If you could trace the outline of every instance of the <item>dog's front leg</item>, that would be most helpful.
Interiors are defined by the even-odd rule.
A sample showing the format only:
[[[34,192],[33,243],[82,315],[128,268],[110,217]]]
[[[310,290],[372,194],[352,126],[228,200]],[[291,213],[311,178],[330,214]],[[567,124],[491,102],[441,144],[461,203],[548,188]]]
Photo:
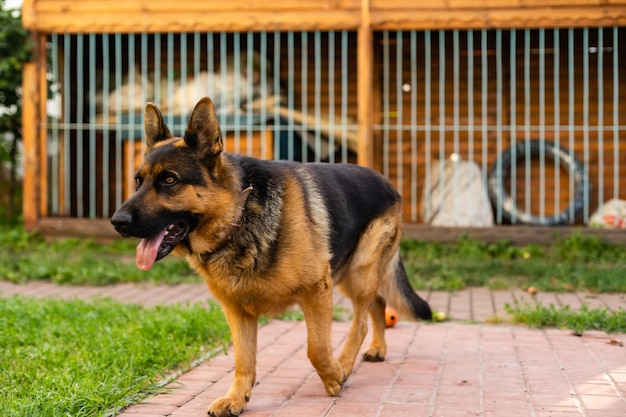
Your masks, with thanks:
[[[224,304],[224,311],[230,327],[235,359],[235,372],[234,379],[228,392],[225,396],[216,400],[209,406],[208,414],[213,417],[220,417],[239,416],[250,399],[252,388],[255,382],[256,374],[256,363],[258,318],[245,313],[242,309],[235,306]]]

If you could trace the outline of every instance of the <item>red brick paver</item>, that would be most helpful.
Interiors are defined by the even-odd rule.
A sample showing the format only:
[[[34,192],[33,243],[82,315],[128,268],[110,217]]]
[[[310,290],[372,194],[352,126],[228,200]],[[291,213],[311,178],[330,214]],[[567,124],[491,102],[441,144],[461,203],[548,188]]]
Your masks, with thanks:
[[[251,417],[282,416],[311,417],[334,416],[449,416],[583,416],[614,417],[626,415],[626,355],[623,347],[609,344],[610,337],[600,332],[589,332],[581,337],[572,336],[571,332],[558,330],[532,330],[521,327],[476,325],[456,323],[422,324],[403,322],[388,331],[389,349],[386,361],[382,363],[359,362],[339,398],[329,398],[306,357],[306,331],[304,323],[273,321],[259,331],[258,382],[244,415]],[[212,401],[226,392],[233,376],[232,350],[193,369],[168,386],[171,390],[127,409],[120,417],[172,416],[202,416]],[[343,342],[349,327],[349,323],[334,323],[333,340],[337,347]]]
[[[444,312],[448,318],[456,321],[481,323],[506,321],[505,304],[512,304],[517,300],[532,302],[536,300],[546,305],[553,304],[557,306],[569,305],[573,308],[579,308],[583,303],[592,308],[607,308],[614,311],[626,308],[626,294],[557,293],[540,293],[533,298],[521,290],[492,291],[485,288],[469,288],[458,292],[433,291],[420,293],[430,304],[433,310]],[[171,285],[158,285],[147,283],[129,283],[98,287],[57,285],[49,282],[33,281],[22,284],[0,281],[0,296],[9,296],[19,294],[35,297],[55,297],[63,299],[77,298],[86,300],[93,297],[111,298],[121,302],[135,303],[149,306],[159,304],[165,305],[206,303],[211,297],[204,283],[191,283]],[[347,309],[351,309],[350,301],[336,292],[335,304]]]
[[[495,292],[480,287],[454,293],[440,292],[422,293],[434,309],[445,312],[454,322],[429,324],[402,322],[387,331],[389,350],[385,363],[358,362],[339,398],[329,398],[306,356],[306,329],[303,322],[273,321],[260,329],[257,377],[258,381],[244,416],[253,417],[269,416],[282,417],[346,416],[351,417],[421,416],[446,417],[480,416],[507,417],[525,416],[536,417],[551,416],[626,417],[626,348],[610,341],[626,341],[626,334],[608,335],[601,332],[587,332],[580,338],[568,331],[551,329],[539,330],[507,325],[488,325],[496,317],[505,318],[504,305],[520,298],[530,302],[534,299],[519,290]],[[226,392],[233,377],[233,353],[229,350],[187,372],[168,385],[168,392],[150,398],[125,410],[119,417],[180,417],[203,416],[212,401]],[[24,294],[28,296],[88,299],[97,296],[149,305],[206,302],[208,293],[202,284],[159,286],[148,284],[128,284],[105,287],[68,287],[38,282],[18,285],[0,281],[0,295]],[[615,310],[626,307],[624,294],[540,294],[536,298],[546,304],[599,307]],[[347,335],[349,323],[333,323],[333,342],[338,350]],[[347,308],[350,302],[337,296],[336,303]]]

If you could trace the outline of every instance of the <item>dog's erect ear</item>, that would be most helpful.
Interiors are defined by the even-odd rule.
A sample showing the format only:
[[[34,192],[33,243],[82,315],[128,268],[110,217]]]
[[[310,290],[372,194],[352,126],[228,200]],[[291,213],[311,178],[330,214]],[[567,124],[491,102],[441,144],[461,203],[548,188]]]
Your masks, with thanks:
[[[146,137],[146,143],[148,148],[152,148],[157,142],[173,137],[171,133],[165,124],[161,113],[157,106],[149,102],[146,105],[144,122],[144,126]]]
[[[205,97],[196,104],[185,131],[184,139],[188,146],[197,149],[205,158],[215,158],[223,151],[223,144],[221,134],[215,113],[213,104],[210,98]]]

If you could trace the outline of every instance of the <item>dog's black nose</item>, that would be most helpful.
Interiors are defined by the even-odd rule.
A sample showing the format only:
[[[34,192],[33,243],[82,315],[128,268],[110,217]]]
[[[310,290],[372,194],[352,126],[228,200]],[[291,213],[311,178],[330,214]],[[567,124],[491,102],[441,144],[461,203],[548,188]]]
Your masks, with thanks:
[[[132,221],[132,217],[130,213],[122,211],[123,212],[117,211],[119,212],[115,212],[111,219],[111,223],[118,232],[123,233],[127,231]]]

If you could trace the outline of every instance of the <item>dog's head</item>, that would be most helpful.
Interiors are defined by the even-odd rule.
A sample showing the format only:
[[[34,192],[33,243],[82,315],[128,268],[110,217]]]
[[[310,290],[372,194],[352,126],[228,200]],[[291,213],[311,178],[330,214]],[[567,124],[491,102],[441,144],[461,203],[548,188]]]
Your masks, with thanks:
[[[155,262],[169,254],[176,246],[183,245],[191,252],[194,232],[202,227],[204,235],[213,233],[215,241],[219,241],[232,218],[237,205],[241,187],[228,162],[222,156],[223,144],[213,105],[209,98],[203,98],[196,106],[191,116],[183,137],[174,137],[166,125],[159,109],[152,102],[146,105],[144,124],[145,128],[147,149],[144,160],[135,175],[136,193],[122,204],[110,220],[121,236],[142,238],[137,250],[137,266],[144,270],[150,269]]]

